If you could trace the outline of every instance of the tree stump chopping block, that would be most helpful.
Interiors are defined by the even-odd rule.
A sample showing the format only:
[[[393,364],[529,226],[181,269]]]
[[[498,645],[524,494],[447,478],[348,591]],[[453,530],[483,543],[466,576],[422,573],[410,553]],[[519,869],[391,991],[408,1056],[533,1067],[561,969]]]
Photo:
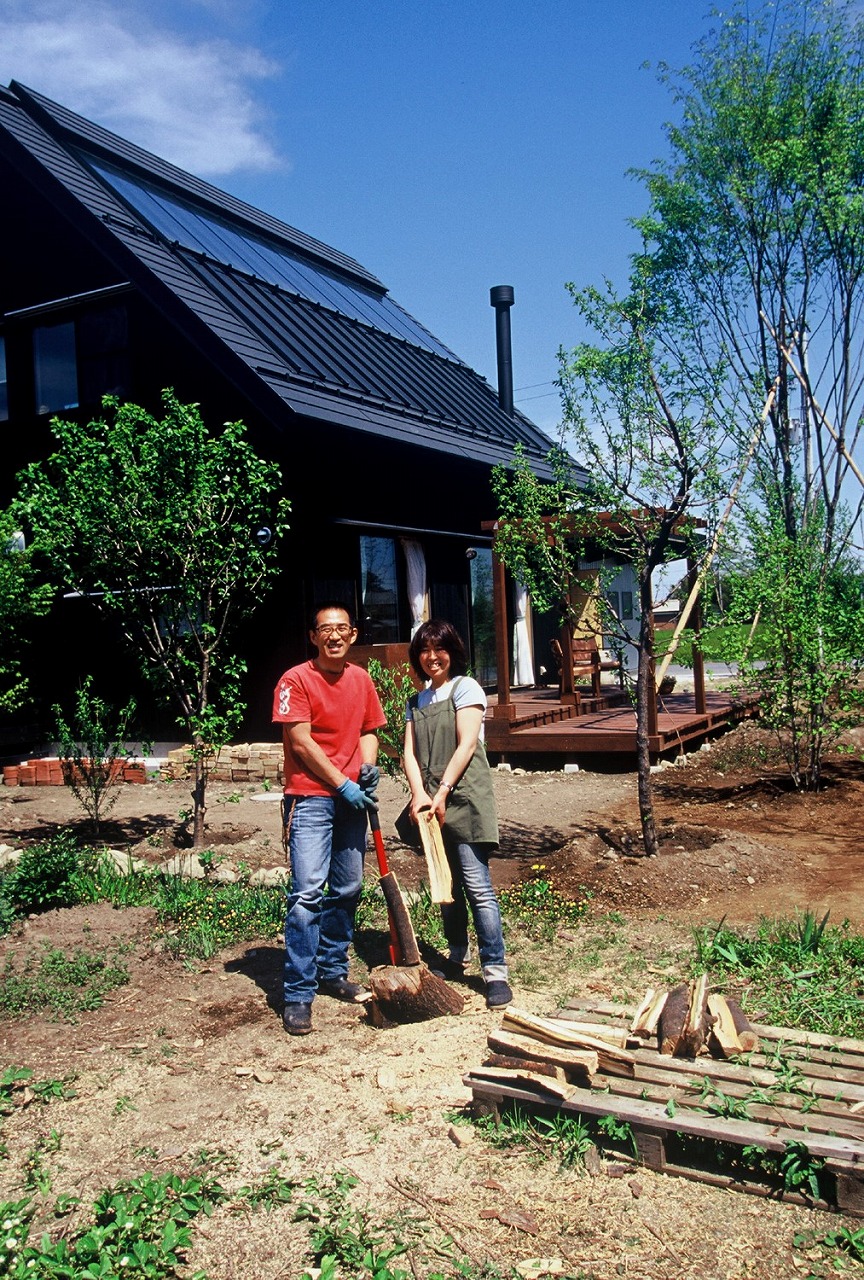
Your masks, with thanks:
[[[443,980],[432,973],[425,964],[409,966],[378,966],[370,971],[369,980],[374,1002],[385,1019],[396,1023],[417,1022],[441,1016],[462,1014],[465,998]]]

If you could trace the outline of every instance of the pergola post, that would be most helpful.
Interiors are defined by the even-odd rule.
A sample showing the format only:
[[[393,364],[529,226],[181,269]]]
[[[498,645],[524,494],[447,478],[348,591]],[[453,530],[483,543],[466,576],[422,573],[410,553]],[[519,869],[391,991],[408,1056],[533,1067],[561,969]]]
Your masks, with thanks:
[[[492,555],[492,578],[496,660],[497,704],[493,709],[493,718],[511,720],[516,712],[511,700],[510,679],[510,648],[507,617],[507,609],[506,570],[503,562],[498,555],[493,542]]]

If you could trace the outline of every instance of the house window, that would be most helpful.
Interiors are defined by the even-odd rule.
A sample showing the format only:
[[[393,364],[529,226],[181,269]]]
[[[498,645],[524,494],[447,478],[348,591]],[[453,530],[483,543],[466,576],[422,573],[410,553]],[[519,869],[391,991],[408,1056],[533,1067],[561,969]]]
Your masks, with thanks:
[[[361,577],[361,603],[362,641],[367,644],[395,642],[399,640],[399,616],[396,544],[394,539],[368,536],[360,536]]]
[[[6,357],[5,338],[0,335],[0,421],[7,421],[9,417],[8,402],[8,393],[6,363]]]
[[[79,403],[74,322],[70,322],[35,328],[33,336],[36,410],[39,415],[77,408]]]
[[[621,596],[622,620],[632,620],[634,617],[634,597],[632,591],[622,591]]]
[[[470,561],[472,617],[473,621],[473,661],[474,675],[482,685],[493,685],[497,679],[491,548],[476,548],[474,556]]]
[[[126,306],[118,305],[87,312],[79,316],[75,321],[77,344],[78,370],[81,404],[98,405],[105,393],[123,397],[128,393],[128,323]]]

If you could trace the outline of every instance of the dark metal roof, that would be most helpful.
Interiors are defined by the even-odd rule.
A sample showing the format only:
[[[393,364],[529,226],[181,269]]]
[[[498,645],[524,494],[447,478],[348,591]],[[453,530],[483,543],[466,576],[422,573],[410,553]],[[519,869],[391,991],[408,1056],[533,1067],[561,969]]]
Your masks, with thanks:
[[[541,474],[551,442],[524,414],[505,415],[491,386],[390,298],[384,286],[354,260],[222,192],[13,82],[8,91],[0,89],[0,147],[38,166],[38,177],[58,184],[81,220],[96,219],[99,237],[108,234],[122,247],[124,267],[140,291],[165,304],[165,289],[187,314],[190,331],[202,326],[267,389],[297,413],[489,464],[509,461],[518,442]]]

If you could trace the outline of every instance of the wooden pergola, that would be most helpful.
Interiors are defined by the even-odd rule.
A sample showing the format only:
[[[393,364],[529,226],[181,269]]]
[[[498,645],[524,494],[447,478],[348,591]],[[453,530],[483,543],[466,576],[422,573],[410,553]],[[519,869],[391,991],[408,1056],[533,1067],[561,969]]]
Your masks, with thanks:
[[[506,567],[496,552],[494,536],[498,529],[498,520],[483,523],[483,531],[493,533],[492,560],[492,577],[497,683],[497,700],[491,711],[495,721],[513,722],[521,715],[512,697],[510,678],[511,643],[507,604],[508,596],[508,577]],[[573,630],[570,625],[561,627],[560,640],[563,655],[559,701],[562,705],[574,708],[571,714],[579,714],[580,699],[575,686],[573,664],[565,659],[572,652]],[[697,646],[693,647],[693,661],[695,709],[698,716],[706,713],[706,698],[704,660]],[[691,607],[690,622],[697,636],[701,630],[701,611],[697,592]],[[657,734],[657,701],[654,697],[649,703],[649,734]],[[696,583],[696,566],[692,556],[688,556],[688,575],[692,583]],[[652,657],[651,670],[654,677],[654,663]],[[607,524],[612,524],[611,517],[606,517]]]

